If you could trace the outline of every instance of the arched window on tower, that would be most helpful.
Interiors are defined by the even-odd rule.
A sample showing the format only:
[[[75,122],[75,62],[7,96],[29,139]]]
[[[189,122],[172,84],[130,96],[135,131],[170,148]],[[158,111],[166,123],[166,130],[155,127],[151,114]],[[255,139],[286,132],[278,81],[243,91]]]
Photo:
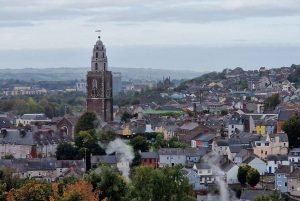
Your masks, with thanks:
[[[98,50],[99,48],[97,45],[96,49]]]
[[[105,53],[103,51],[103,59],[105,57]]]
[[[95,63],[95,69],[97,72],[98,68],[98,63]]]
[[[94,79],[92,82],[92,88],[97,88],[97,81]]]
[[[103,69],[105,72],[106,68],[106,63],[104,63],[104,69]]]
[[[102,49],[103,51],[103,47],[102,45]]]
[[[98,58],[98,52],[96,52],[96,58]]]

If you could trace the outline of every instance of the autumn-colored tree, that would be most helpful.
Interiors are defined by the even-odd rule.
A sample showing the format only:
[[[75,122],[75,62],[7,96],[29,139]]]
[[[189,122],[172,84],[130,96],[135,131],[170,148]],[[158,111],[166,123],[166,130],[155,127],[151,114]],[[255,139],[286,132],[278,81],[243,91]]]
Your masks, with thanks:
[[[81,180],[82,181],[79,181],[74,184],[68,184],[64,187],[62,196],[59,190],[59,183],[54,183],[53,182],[52,187],[54,194],[55,195],[50,197],[50,201],[58,201],[62,200],[67,201],[82,201],[80,200],[89,201],[97,201],[99,198],[100,191],[98,190],[93,190],[93,187],[89,182]]]
[[[20,188],[15,190],[13,193],[13,199],[16,201],[28,201],[32,200],[37,201],[48,201],[50,197],[53,193],[50,185],[49,184],[39,180],[29,180],[27,183]]]

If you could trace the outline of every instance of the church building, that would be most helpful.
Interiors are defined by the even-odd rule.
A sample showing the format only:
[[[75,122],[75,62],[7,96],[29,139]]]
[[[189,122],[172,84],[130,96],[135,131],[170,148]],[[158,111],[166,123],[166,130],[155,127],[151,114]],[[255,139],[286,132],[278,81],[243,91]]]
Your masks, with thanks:
[[[87,72],[86,96],[87,102],[87,111],[92,111],[96,113],[100,117],[102,121],[108,122],[113,121],[113,110],[112,77],[112,72],[108,70],[108,65],[105,46],[101,40],[99,35],[98,40],[94,46],[93,50],[93,54],[91,60],[91,70]]]

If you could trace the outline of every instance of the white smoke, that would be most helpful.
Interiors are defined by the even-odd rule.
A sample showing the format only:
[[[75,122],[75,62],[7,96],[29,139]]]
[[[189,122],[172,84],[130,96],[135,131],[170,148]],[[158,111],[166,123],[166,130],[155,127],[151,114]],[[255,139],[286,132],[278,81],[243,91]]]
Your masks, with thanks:
[[[113,153],[116,152],[118,161],[116,162],[118,162],[117,166],[119,171],[121,171],[123,176],[125,177],[128,182],[130,182],[129,176],[130,170],[130,165],[135,157],[134,154],[132,146],[130,146],[124,143],[124,141],[118,138],[113,141],[109,142],[109,143],[106,147],[106,154],[108,155]]]

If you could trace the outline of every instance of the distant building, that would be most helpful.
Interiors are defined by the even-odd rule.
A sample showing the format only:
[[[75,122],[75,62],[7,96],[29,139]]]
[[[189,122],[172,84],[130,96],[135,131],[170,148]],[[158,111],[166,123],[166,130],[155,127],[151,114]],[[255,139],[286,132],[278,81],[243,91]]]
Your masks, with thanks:
[[[165,79],[163,76],[163,81],[159,81],[157,84],[157,88],[164,88],[162,89],[167,88],[173,88],[174,87],[174,83],[172,83],[170,77],[166,77]]]
[[[86,93],[86,83],[84,82],[80,82],[76,83],[76,91],[81,91],[85,93]]]
[[[121,93],[122,87],[122,74],[119,72],[114,72],[112,73],[113,83],[113,93],[114,95],[119,93],[120,91]]]

